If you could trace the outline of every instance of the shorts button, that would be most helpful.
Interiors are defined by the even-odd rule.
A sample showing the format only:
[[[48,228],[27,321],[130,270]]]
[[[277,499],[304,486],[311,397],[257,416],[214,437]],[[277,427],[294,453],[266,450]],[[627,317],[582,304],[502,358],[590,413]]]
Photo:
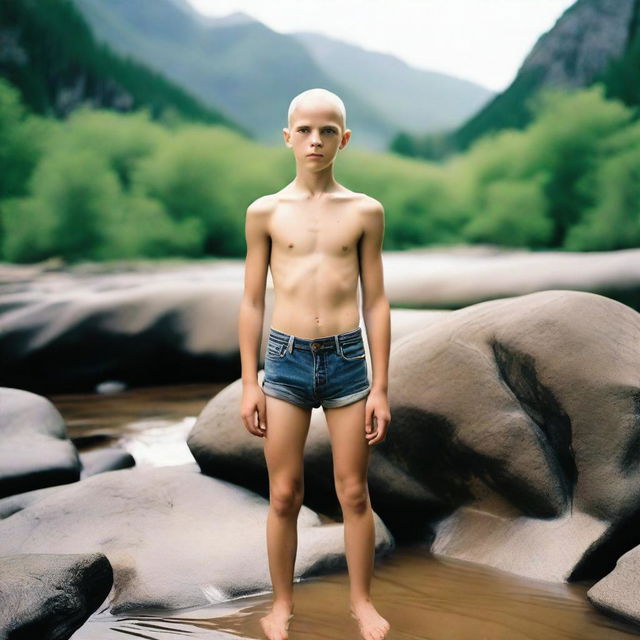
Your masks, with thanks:
[[[312,347],[313,351],[317,351],[320,345],[319,343],[315,342],[313,344],[312,342]]]

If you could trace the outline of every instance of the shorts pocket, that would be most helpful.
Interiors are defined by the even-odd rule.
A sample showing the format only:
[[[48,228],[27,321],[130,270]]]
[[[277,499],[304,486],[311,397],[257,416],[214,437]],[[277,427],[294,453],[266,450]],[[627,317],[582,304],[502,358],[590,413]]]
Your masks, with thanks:
[[[365,350],[364,341],[361,339],[357,341],[339,344],[339,352],[342,358],[346,360],[356,360],[365,358],[366,355]]]
[[[269,340],[267,344],[265,355],[266,358],[277,359],[283,357],[285,353],[287,348],[287,344]]]

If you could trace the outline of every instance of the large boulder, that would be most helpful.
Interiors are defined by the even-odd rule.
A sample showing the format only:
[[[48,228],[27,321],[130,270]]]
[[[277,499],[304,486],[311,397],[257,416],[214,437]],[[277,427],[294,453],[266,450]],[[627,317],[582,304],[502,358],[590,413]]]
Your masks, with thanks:
[[[86,554],[66,554],[30,553],[0,557],[0,639],[23,638],[46,640],[63,640],[71,637],[75,632],[103,602],[111,590],[113,579],[113,571],[107,558],[102,553]]]
[[[611,521],[640,505],[640,456],[637,401],[640,391],[640,315],[631,308],[603,296],[581,292],[553,290],[486,302],[450,313],[445,319],[393,343],[389,368],[392,423],[388,439],[379,446],[379,453],[449,504],[450,514],[438,522],[432,548],[435,552],[484,563],[526,575],[553,580],[568,578],[591,544],[601,536]]]
[[[206,476],[193,463],[186,465],[124,469],[97,474],[79,482],[42,493],[20,510],[16,498],[11,498],[13,514],[0,521],[0,554],[37,553],[104,553],[114,570],[114,586],[106,605],[112,614],[139,608],[181,608],[202,606],[247,594],[271,589],[265,536],[268,501],[243,488]],[[295,567],[295,578],[299,579],[327,571],[346,568],[343,524],[322,525],[318,515],[303,506],[298,523],[299,544]],[[376,552],[380,555],[390,551],[395,543],[383,523],[376,517]]]
[[[392,419],[387,439],[372,450],[369,477],[372,506],[399,541],[429,539],[435,552],[487,564],[529,576],[551,580],[567,580],[592,544],[606,532],[611,522],[640,505],[640,455],[637,402],[640,392],[640,315],[628,306],[596,294],[562,290],[552,290],[481,303],[425,320],[424,326],[393,340],[390,356],[389,393]],[[268,484],[261,440],[245,431],[240,418],[241,381],[236,381],[211,400],[202,412],[188,438],[189,447],[203,472],[266,493]],[[305,453],[305,504],[331,514],[339,509],[331,489],[331,450],[324,415],[314,408]],[[420,316],[408,317],[414,328]]]
[[[55,406],[46,398],[24,390],[0,387],[0,498],[44,487],[74,482],[80,478],[81,470],[81,463],[74,444],[67,438],[65,422]]]

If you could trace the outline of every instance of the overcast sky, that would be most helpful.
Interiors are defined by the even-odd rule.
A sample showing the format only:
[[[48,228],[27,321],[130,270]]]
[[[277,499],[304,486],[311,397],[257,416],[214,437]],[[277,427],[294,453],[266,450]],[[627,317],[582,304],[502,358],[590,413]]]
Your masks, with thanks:
[[[314,31],[373,50],[393,54],[415,67],[442,72],[461,78],[472,80],[492,90],[501,91],[510,84],[523,60],[540,35],[549,29],[574,0],[187,0],[200,12],[214,16],[222,16],[238,10],[244,11],[278,32]]]

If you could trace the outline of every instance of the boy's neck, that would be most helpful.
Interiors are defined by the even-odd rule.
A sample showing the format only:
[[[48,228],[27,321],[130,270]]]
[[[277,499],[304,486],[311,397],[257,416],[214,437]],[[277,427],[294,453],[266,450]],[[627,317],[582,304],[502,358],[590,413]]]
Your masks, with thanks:
[[[333,174],[333,164],[322,171],[316,172],[312,172],[302,169],[298,169],[296,176],[290,186],[294,191],[302,196],[310,199],[319,198],[323,195],[336,192],[340,190],[340,186],[335,180]]]

